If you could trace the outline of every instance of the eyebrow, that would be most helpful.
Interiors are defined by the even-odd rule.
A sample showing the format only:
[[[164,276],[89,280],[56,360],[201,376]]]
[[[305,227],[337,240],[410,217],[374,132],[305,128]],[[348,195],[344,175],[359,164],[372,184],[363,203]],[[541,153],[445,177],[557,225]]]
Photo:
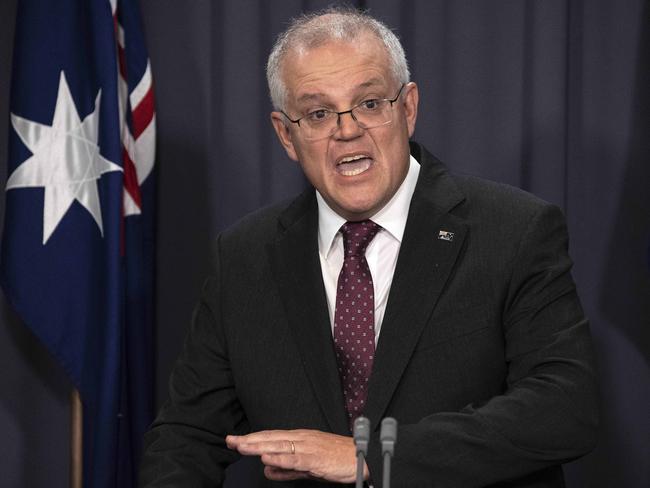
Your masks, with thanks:
[[[327,94],[320,92],[314,93],[307,93],[300,96],[297,100],[298,104],[306,102],[317,101],[329,98]],[[355,89],[356,90],[372,87],[379,85],[383,85],[383,80],[376,78],[371,78],[371,79],[359,84]]]

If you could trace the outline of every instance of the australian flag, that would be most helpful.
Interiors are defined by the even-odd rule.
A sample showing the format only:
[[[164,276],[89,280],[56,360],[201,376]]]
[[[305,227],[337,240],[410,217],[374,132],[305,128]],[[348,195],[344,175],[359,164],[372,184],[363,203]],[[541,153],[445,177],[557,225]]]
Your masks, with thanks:
[[[5,293],[18,314],[59,361],[80,393],[83,406],[83,487],[134,487],[142,435],[152,418],[153,233],[155,118],[151,73],[136,0],[21,0],[18,6],[12,78],[8,176],[0,274]]]

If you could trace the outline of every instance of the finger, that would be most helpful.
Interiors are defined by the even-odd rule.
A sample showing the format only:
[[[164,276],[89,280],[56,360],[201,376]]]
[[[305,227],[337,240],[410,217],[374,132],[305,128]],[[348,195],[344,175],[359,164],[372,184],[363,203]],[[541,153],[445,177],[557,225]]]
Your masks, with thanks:
[[[265,466],[264,471],[265,477],[270,480],[277,481],[291,481],[293,480],[309,478],[308,474],[301,472],[292,470],[288,470],[271,466]]]
[[[229,435],[226,438],[226,444],[231,449],[235,449],[240,445],[244,443],[252,443],[268,441],[305,440],[303,441],[313,440],[324,434],[322,432],[308,429],[296,429],[294,430],[270,430],[260,431],[241,436]]]
[[[262,431],[244,435],[227,435],[225,440],[227,445],[230,449],[236,449],[240,445],[247,443],[252,443],[270,440],[288,439],[287,431]],[[277,432],[283,432],[285,433],[284,437],[274,434]]]
[[[291,435],[297,431],[289,430],[264,430],[251,433],[245,436],[249,441],[265,441],[280,440],[285,439],[293,436]]]
[[[309,472],[309,461],[307,457],[298,455],[286,454],[264,454],[260,456],[261,461],[265,466],[269,466],[286,470],[290,470],[304,472]]]
[[[243,442],[238,444],[236,448],[239,453],[243,455],[255,455],[260,456],[266,454],[286,454],[293,455],[296,451],[295,442],[286,439],[278,441],[250,442]]]
[[[225,439],[226,444],[229,449],[236,450],[237,446],[241,441],[241,440],[244,436],[227,435]]]
[[[298,437],[304,433],[304,430],[267,430],[250,433],[250,434],[238,436],[234,435],[227,435],[226,440],[238,444],[243,442],[250,443],[255,442],[284,440]]]

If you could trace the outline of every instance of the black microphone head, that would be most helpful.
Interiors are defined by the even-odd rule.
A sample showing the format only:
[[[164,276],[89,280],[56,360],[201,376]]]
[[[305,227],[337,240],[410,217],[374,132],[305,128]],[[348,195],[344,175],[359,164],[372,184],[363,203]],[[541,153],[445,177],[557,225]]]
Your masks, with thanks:
[[[357,453],[361,452],[365,455],[367,454],[370,435],[370,422],[368,418],[361,416],[354,420],[353,429],[353,436],[355,444],[357,449]]]
[[[394,451],[394,446],[396,441],[397,435],[397,422],[394,418],[388,417],[382,420],[380,434],[380,439],[382,446],[382,454],[387,452],[393,455]]]

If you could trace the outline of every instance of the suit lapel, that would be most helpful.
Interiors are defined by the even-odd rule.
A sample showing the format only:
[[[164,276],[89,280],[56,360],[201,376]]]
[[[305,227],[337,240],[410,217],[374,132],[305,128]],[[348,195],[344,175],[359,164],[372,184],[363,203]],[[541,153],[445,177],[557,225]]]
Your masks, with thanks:
[[[464,199],[462,195],[448,176],[442,164],[426,153],[414,156],[423,164],[411,205],[382,326],[370,381],[367,406],[365,412],[373,427],[377,429],[423,330],[454,267],[465,238],[467,226],[461,219],[448,212]]]
[[[300,354],[302,364],[305,369],[315,395],[332,432],[347,435],[349,431],[331,333],[328,310],[318,254],[318,216],[316,200],[312,189],[302,195],[280,218],[280,224],[285,230],[277,241],[268,248],[270,263],[277,281],[281,298],[284,304],[289,325]]]

